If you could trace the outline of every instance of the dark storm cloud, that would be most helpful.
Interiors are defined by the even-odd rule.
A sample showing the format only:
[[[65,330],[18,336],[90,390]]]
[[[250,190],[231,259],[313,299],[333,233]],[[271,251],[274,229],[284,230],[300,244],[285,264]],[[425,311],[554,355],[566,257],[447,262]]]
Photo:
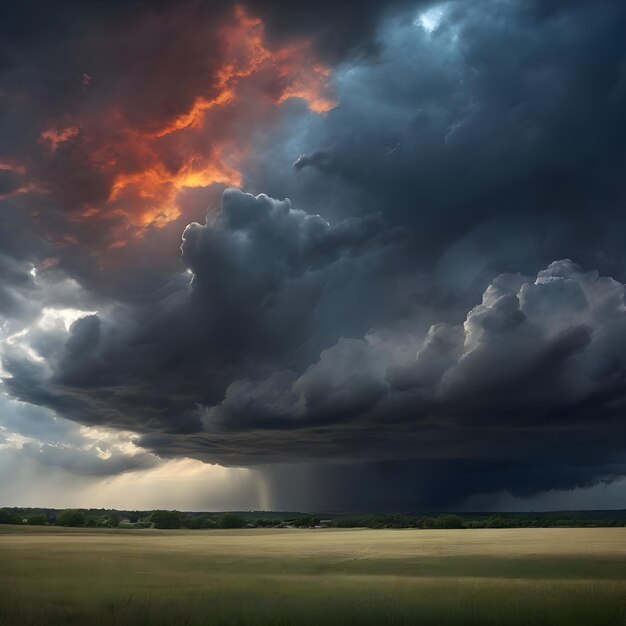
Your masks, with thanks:
[[[625,473],[626,338],[623,235],[626,88],[625,5],[615,0],[594,3],[520,0],[503,2],[393,3],[248,3],[267,25],[268,45],[281,46],[293,38],[310,37],[320,60],[331,64],[337,107],[319,116],[297,101],[269,107],[259,101],[281,93],[275,79],[252,83],[234,113],[211,117],[212,134],[159,141],[159,163],[176,172],[188,150],[197,155],[233,135],[249,149],[240,163],[245,189],[290,201],[226,190],[218,184],[180,193],[182,217],[165,226],[147,228],[137,240],[117,204],[95,221],[90,212],[109,198],[113,175],[93,167],[86,154],[131,173],[142,153],[132,133],[154,133],[189,108],[225,58],[212,39],[233,13],[230,5],[125,3],[105,12],[97,5],[67,2],[29,19],[33,5],[12,8],[17,26],[2,41],[1,145],[16,148],[0,156],[0,198],[10,212],[0,212],[0,312],[10,323],[2,349],[5,387],[16,399],[49,408],[79,423],[121,428],[140,433],[142,446],[165,457],[185,456],[231,465],[263,467],[272,490],[303,508],[406,508],[451,506],[472,495],[507,491],[518,497],[610,480]],[[71,325],[37,318],[43,309],[64,306],[82,311]],[[210,205],[206,224],[191,223],[183,232],[181,273],[175,255],[184,227]],[[112,110],[121,111],[119,128],[97,122]],[[99,153],[97,140],[110,133],[115,149]],[[109,464],[112,474],[126,462],[122,456]],[[146,208],[136,193],[137,215]]]
[[[64,340],[39,363],[23,346],[36,350],[42,335],[59,335],[59,330],[33,332],[5,353],[6,389],[23,401],[48,406],[77,421],[97,425],[106,424],[141,432],[140,445],[165,457],[186,456],[229,465],[267,466],[277,463],[324,462],[341,474],[341,463],[357,464],[344,473],[355,480],[381,470],[380,485],[401,471],[398,494],[380,506],[442,506],[473,493],[505,490],[522,497],[540,489],[584,486],[617,475],[624,463],[622,410],[626,399],[626,319],[623,283],[582,269],[568,260],[555,262],[536,276],[500,275],[486,288],[481,303],[470,310],[462,324],[437,323],[425,334],[398,321],[400,306],[389,307],[380,320],[391,320],[360,337],[346,338],[339,322],[330,323],[318,311],[331,306],[335,318],[352,317],[350,303],[335,294],[337,276],[346,275],[339,289],[350,289],[363,271],[368,279],[386,256],[397,254],[405,244],[374,218],[349,219],[336,225],[292,208],[289,203],[227,190],[220,215],[205,225],[192,224],[184,234],[183,259],[194,275],[191,284],[174,284],[146,309],[118,310],[77,320]],[[368,493],[352,489],[352,479],[338,479],[336,489],[318,501],[330,505],[351,493],[344,506],[356,508],[370,501]],[[358,308],[368,309],[384,291],[370,280],[370,293],[362,291]],[[419,492],[407,491],[412,476],[423,481]],[[279,485],[281,470],[273,468],[267,475]]]
[[[230,161],[246,151],[248,138],[261,126],[269,124],[283,95],[312,99],[314,107],[331,106],[325,92],[325,69],[316,76],[318,61],[312,29],[289,33],[268,24],[285,6],[248,7],[254,13],[238,15],[236,2],[83,2],[65,1],[44,6],[34,1],[3,6],[0,31],[0,205],[16,207],[27,230],[38,234],[47,243],[38,260],[54,255],[60,267],[88,285],[119,298],[156,288],[178,265],[175,246],[186,223],[203,217],[225,186],[239,182],[239,173]],[[181,116],[192,114],[199,102],[200,110],[190,127],[197,131],[168,132]],[[220,96],[223,100],[204,120],[201,108]],[[224,93],[234,90],[236,81],[247,83],[235,97]],[[299,21],[293,8],[284,11],[289,23]],[[319,7],[317,24],[328,22]],[[232,80],[223,84],[225,73],[231,72]],[[269,26],[256,23],[258,14]],[[362,16],[374,15],[364,7]],[[345,38],[356,44],[357,35]],[[150,256],[142,265],[136,259]]]
[[[378,215],[352,218],[333,225],[319,217],[291,208],[289,201],[276,201],[265,196],[253,197],[234,189],[225,191],[219,216],[205,225],[191,224],[183,234],[182,259],[191,274],[181,274],[149,301],[130,307],[119,306],[110,314],[86,316],[73,323],[66,338],[64,328],[31,328],[23,341],[45,357],[45,362],[34,360],[17,345],[6,345],[3,364],[12,377],[5,381],[10,392],[23,400],[52,407],[64,415],[85,423],[108,424],[139,430],[192,431],[201,428],[200,406],[220,401],[229,382],[243,375],[256,376],[272,371],[278,361],[286,367],[301,368],[346,331],[364,333],[374,318],[393,317],[392,287],[383,273],[378,280],[371,273],[389,264],[402,245],[402,233],[386,228]]]
[[[302,155],[294,162],[293,167],[295,171],[299,171],[307,167],[314,167],[323,171],[326,170],[332,171],[333,167],[332,159],[328,152],[323,151],[319,151],[309,155],[305,154]]]
[[[227,430],[229,415],[236,417],[240,406],[245,414],[250,401],[262,406],[264,393],[278,406],[290,407],[281,428],[299,428],[349,420],[401,425],[406,419],[436,433],[458,420],[469,420],[464,426],[508,428],[528,426],[532,430],[563,419],[563,425],[586,421],[585,397],[598,400],[596,420],[616,418],[622,403],[624,367],[622,352],[625,342],[624,285],[611,279],[598,277],[596,272],[584,273],[570,261],[555,262],[533,280],[517,276],[502,276],[487,288],[482,303],[471,310],[462,326],[434,325],[423,339],[416,355],[405,356],[398,350],[399,337],[384,338],[374,331],[362,339],[340,340],[290,384],[287,395],[279,396],[271,378],[255,387],[250,384],[230,388],[223,403],[207,415],[208,424],[215,420]],[[576,295],[571,301],[557,296],[567,289]]]
[[[379,27],[376,37],[381,49],[374,63],[362,64],[347,63],[337,69],[334,82],[341,105],[307,129],[292,121],[286,126],[298,139],[257,146],[258,159],[249,169],[247,181],[250,188],[262,187],[268,193],[287,193],[294,202],[325,215],[344,215],[354,211],[382,210],[389,220],[411,228],[415,241],[415,262],[433,267],[449,258],[460,244],[470,249],[452,264],[482,281],[481,288],[499,271],[532,271],[556,258],[573,255],[582,262],[625,277],[620,240],[611,225],[618,216],[625,197],[622,173],[626,164],[623,109],[626,102],[625,52],[622,34],[626,25],[626,9],[622,3],[606,0],[597,3],[489,2],[453,2],[440,4],[441,13],[422,23],[419,7]],[[289,166],[296,160],[297,176],[290,175]]]
[[[470,310],[462,326],[433,325],[414,355],[403,355],[399,346],[416,338],[371,333],[364,339],[340,340],[299,376],[291,372],[279,372],[262,381],[241,380],[230,385],[223,401],[205,412],[205,432],[186,438],[150,436],[143,440],[167,455],[204,454],[227,463],[269,463],[278,458],[290,467],[267,470],[278,495],[288,478],[308,471],[306,482],[317,486],[311,498],[317,508],[413,507],[459,505],[468,494],[505,491],[524,498],[543,489],[569,489],[622,475],[626,460],[622,443],[626,428],[621,417],[626,400],[626,319],[623,284],[583,271],[568,260],[553,263],[533,279],[517,276],[501,276],[484,292],[483,303]],[[294,470],[293,463],[318,459],[331,464],[326,468]]]
[[[402,2],[329,3],[169,1],[100,3],[65,0],[50,5],[30,1],[3,6],[0,32],[0,198],[30,186],[29,193],[13,198],[34,230],[53,243],[61,266],[85,283],[120,298],[139,289],[151,290],[176,267],[175,243],[186,223],[202,218],[215,193],[205,187],[196,199],[179,197],[178,207],[185,214],[171,226],[152,223],[141,233],[135,224],[130,224],[110,195],[121,173],[136,174],[141,167],[166,178],[186,169],[185,158],[192,163],[223,145],[226,137],[235,140],[223,148],[231,154],[245,149],[246,136],[269,121],[261,100],[279,95],[288,77],[281,67],[276,77],[264,70],[257,81],[261,98],[251,95],[237,104],[237,111],[215,112],[202,136],[193,141],[188,136],[165,137],[138,148],[142,135],[158,134],[178,116],[188,114],[200,97],[209,100],[218,94],[219,73],[228,64],[245,77],[245,33],[236,33],[233,44],[241,58],[229,59],[221,37],[232,22],[237,5],[264,20],[266,45],[272,50],[310,40],[312,49],[303,51],[304,62],[292,51],[286,59],[298,74],[307,61],[336,63],[360,43],[367,44],[380,16],[402,6]],[[139,214],[167,201],[169,180],[149,192],[133,193],[132,213]],[[145,268],[131,261],[134,254],[119,244],[130,242],[152,258]],[[234,180],[218,176],[218,192]],[[2,169],[6,158],[16,163],[17,170]],[[303,73],[304,88],[310,88],[310,76]],[[242,119],[258,108],[247,126]]]
[[[340,3],[330,0],[323,0],[315,2],[288,2],[284,0],[250,0],[245,4],[251,7],[267,20],[270,34],[278,38],[298,36],[314,37],[317,46],[324,58],[336,62],[350,52],[360,55],[371,56],[377,52],[378,46],[372,36],[383,18],[407,7],[416,9],[433,3],[429,0],[419,0],[412,2],[405,0],[346,0]]]

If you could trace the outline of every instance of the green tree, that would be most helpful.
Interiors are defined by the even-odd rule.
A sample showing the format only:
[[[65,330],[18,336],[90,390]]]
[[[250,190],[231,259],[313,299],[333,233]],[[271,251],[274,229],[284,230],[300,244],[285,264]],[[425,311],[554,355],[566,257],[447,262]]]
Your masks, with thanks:
[[[27,518],[27,525],[45,525],[47,519],[45,513],[32,513]]]
[[[511,526],[508,520],[501,517],[492,517],[487,520],[486,527],[489,528],[506,528]]]
[[[458,515],[452,514],[443,514],[435,517],[435,524],[436,528],[454,529],[463,528],[463,518]]]
[[[57,520],[57,525],[61,526],[72,527],[80,527],[85,525],[86,519],[84,512],[80,510],[69,509],[63,511],[59,516]]]
[[[185,516],[182,521],[182,527],[189,529],[202,529],[207,528],[206,519],[200,516]]]
[[[245,520],[240,516],[236,514],[232,513],[226,513],[219,517],[219,524],[220,528],[224,529],[228,529],[243,528],[246,524]]]
[[[0,524],[21,524],[21,519],[15,512],[8,510],[4,509],[0,509]]]
[[[183,516],[181,512],[177,511],[157,510],[152,513],[151,520],[157,529],[180,529]]]
[[[114,528],[118,527],[121,521],[121,520],[120,516],[116,514],[112,514],[107,518],[106,523],[107,527]]]

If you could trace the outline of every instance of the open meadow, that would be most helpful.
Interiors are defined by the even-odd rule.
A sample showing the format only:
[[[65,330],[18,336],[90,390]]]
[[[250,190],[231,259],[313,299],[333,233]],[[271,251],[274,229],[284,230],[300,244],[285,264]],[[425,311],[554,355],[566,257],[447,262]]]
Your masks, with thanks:
[[[449,625],[626,625],[626,528],[578,529],[350,530],[251,529],[226,531],[101,530],[0,526],[0,625],[69,624],[248,625],[394,624]]]

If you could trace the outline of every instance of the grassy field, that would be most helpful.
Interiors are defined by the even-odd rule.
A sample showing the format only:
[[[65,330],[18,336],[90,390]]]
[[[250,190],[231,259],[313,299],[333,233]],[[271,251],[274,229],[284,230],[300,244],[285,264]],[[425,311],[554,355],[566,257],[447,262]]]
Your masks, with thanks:
[[[511,625],[626,626],[626,528],[592,529],[353,530],[124,531],[0,526],[0,626],[67,624],[164,625],[332,625],[336,624]]]

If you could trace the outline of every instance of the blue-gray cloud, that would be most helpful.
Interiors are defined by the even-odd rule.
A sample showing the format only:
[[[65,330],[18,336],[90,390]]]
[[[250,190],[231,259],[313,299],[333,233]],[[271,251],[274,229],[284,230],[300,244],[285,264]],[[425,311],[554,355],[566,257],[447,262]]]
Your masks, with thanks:
[[[9,8],[16,20],[1,20],[0,70],[10,89],[0,97],[0,137],[56,194],[22,193],[24,169],[0,154],[0,337],[5,391],[25,404],[5,415],[2,446],[11,432],[43,443],[26,442],[21,454],[44,450],[47,462],[79,473],[123,471],[125,460],[88,456],[73,426],[35,417],[49,410],[78,423],[139,432],[143,446],[165,457],[187,456],[232,465],[261,466],[276,489],[288,492],[287,476],[311,487],[311,500],[332,508],[442,506],[477,493],[508,491],[522,498],[541,491],[585,486],[624,474],[624,427],[626,330],[624,319],[626,268],[621,217],[625,200],[626,8],[619,0],[477,2],[413,3],[319,3],[249,2],[267,23],[268,43],[278,45],[294,37],[311,37],[322,60],[330,65],[338,106],[321,117],[294,100],[283,104],[265,128],[237,130],[251,148],[242,160],[243,188],[259,196],[228,190],[217,187],[180,195],[187,224],[210,205],[206,222],[147,229],[140,241],[121,249],[106,248],[122,227],[120,215],[84,223],[76,212],[106,195],[107,184],[67,151],[51,161],[41,158],[40,125],[66,111],[66,82],[80,75],[78,61],[88,56],[103,78],[93,92],[74,80],[81,107],[91,98],[94,112],[119,92],[125,115],[143,129],[187,106],[206,68],[193,62],[194,43],[214,6],[191,7],[170,42],[190,64],[176,96],[164,100],[159,63],[141,62],[159,34],[149,30],[124,42],[130,71],[121,78],[90,43],[113,31],[143,24],[144,3],[115,5],[106,20],[95,4],[66,2],[76,18],[64,22],[59,6],[28,24],[21,5]],[[161,1],[150,9],[171,31],[173,4]],[[27,105],[15,106],[20,89],[31,94]],[[45,65],[32,64],[46,48]]]

